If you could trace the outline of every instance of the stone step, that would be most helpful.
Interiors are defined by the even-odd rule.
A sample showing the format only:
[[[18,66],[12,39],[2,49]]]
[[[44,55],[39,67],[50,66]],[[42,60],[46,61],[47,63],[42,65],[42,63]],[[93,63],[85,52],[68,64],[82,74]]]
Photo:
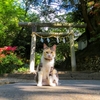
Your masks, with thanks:
[[[80,80],[92,80],[90,79],[95,80],[100,80],[100,72],[71,72],[63,71],[59,71],[58,73],[60,81],[61,80],[65,80],[69,79],[74,80],[72,79],[77,80],[77,79]],[[31,80],[29,79],[34,79],[35,74],[29,73],[18,73],[14,74],[5,74],[0,76],[1,77],[8,77],[15,78],[24,79]]]
[[[92,80],[90,79],[95,80],[100,80],[100,72],[71,72],[65,71],[67,72],[59,72],[60,79],[67,79],[65,80],[69,79],[73,79],[84,80]]]

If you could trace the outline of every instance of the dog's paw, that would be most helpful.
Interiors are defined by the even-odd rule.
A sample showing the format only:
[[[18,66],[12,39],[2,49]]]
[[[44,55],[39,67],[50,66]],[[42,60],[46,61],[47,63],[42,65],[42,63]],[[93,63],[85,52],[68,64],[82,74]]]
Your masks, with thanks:
[[[43,85],[40,83],[38,83],[37,86],[41,87]]]
[[[54,86],[53,87],[57,85],[55,83],[51,83],[50,86]]]

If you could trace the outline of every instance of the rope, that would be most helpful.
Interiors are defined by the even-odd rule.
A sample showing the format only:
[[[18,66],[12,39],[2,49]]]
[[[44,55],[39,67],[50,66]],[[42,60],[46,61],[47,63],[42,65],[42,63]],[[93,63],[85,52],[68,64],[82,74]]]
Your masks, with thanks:
[[[47,38],[56,37],[54,38],[59,37],[59,36],[52,35],[48,36],[44,36],[40,35],[35,32],[32,32],[32,35],[34,35],[34,34],[39,37],[42,38]],[[67,34],[67,36],[61,36],[63,38],[70,36],[72,34]]]
[[[38,34],[35,32],[31,33],[34,34],[39,37],[42,38],[49,38],[54,37],[54,35],[48,36],[42,36]]]

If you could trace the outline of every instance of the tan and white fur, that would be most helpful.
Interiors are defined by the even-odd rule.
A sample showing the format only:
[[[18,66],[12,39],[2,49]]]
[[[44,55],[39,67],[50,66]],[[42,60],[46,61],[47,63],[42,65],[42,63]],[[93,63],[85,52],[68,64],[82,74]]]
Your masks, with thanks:
[[[56,45],[53,45],[51,48],[49,47],[45,44],[43,46],[44,49],[43,52],[41,59],[41,61],[37,68],[37,74],[36,78],[37,82],[37,86],[41,86],[46,85],[54,86],[58,85],[58,80],[59,82],[57,71],[58,70],[54,69],[55,58],[56,54]]]

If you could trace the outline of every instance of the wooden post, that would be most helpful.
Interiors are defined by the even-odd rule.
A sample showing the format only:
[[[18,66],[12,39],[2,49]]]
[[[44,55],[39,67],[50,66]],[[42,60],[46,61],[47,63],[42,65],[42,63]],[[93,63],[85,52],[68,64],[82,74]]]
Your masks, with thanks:
[[[35,73],[35,54],[36,42],[36,35],[34,34],[32,34],[31,41],[31,45],[30,58],[30,73]],[[32,28],[32,32],[36,32],[37,28],[38,27],[33,26]]]
[[[74,34],[72,28],[70,26],[69,30],[70,34],[69,38],[70,40],[70,47],[71,59],[71,63],[72,71],[76,71],[76,60],[75,56],[74,43]]]

